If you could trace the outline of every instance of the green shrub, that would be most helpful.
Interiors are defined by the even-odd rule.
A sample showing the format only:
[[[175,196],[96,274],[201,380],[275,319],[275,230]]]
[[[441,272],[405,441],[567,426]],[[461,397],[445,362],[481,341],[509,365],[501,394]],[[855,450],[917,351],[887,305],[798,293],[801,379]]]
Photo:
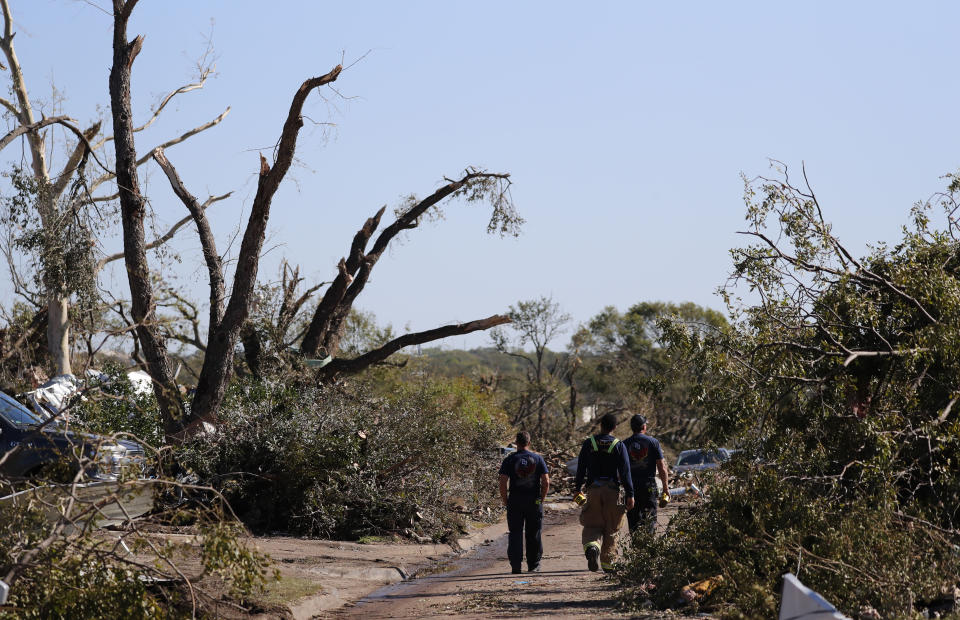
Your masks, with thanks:
[[[158,405],[152,391],[142,393],[135,390],[124,369],[114,364],[109,364],[103,368],[103,378],[89,381],[82,399],[78,400],[73,407],[76,416],[85,428],[91,432],[109,435],[120,433],[127,433],[148,444],[158,446],[164,444],[164,438]]]
[[[242,543],[243,529],[223,515],[221,502],[209,501],[207,506],[193,509],[192,521],[199,524],[199,547],[171,542],[141,529],[143,519],[122,529],[120,534],[108,533],[90,526],[90,498],[84,493],[73,495],[69,486],[24,494],[0,505],[0,567],[11,588],[6,607],[0,608],[0,618],[162,618],[191,617],[195,607],[200,613],[219,585],[199,578],[194,567],[199,563],[207,574],[214,575],[238,603],[261,591],[267,578],[268,558]],[[139,484],[147,494],[155,486],[174,483],[156,480]],[[100,507],[108,507],[114,499],[109,493],[96,499]],[[51,511],[51,502],[58,502],[59,511]],[[118,535],[126,542],[119,545]],[[185,578],[193,580],[188,587]]]
[[[237,514],[256,531],[280,531],[311,536],[346,538],[408,530],[439,537],[461,526],[459,516],[448,509],[454,497],[469,508],[482,508],[495,500],[496,445],[504,430],[502,420],[486,398],[463,381],[421,382],[414,385],[396,384],[390,389],[379,388],[384,397],[365,396],[374,390],[360,383],[348,389],[297,387],[276,381],[263,383],[237,382],[232,386],[221,412],[221,425],[215,434],[198,437],[184,449],[184,462],[227,497]]]
[[[660,608],[684,606],[679,594],[687,584],[718,575],[724,578],[719,587],[695,605],[731,618],[776,617],[782,575],[791,571],[841,609],[853,614],[863,605],[871,606],[888,616],[910,615],[914,602],[935,599],[943,586],[960,573],[960,557],[948,539],[931,539],[930,533],[893,514],[888,508],[857,498],[841,504],[828,495],[817,495],[799,481],[784,480],[773,468],[739,461],[712,488],[709,503],[679,512],[662,537],[652,539],[642,536],[626,555],[618,577],[626,587],[625,598],[633,604],[649,598]]]

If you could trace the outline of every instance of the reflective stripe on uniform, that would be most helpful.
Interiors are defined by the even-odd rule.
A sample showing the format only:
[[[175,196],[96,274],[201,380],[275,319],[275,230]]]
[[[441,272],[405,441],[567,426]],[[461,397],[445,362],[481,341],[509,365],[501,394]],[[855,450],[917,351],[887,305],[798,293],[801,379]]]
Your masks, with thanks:
[[[595,547],[598,551],[599,552],[601,548],[599,543],[595,541],[592,541],[592,542],[585,544],[583,548],[585,552],[589,550],[591,547]]]
[[[595,436],[590,436],[589,440],[591,443],[592,448],[594,452],[599,452],[599,447],[596,440]],[[607,449],[607,453],[612,453],[615,446],[620,442],[615,437],[613,441]]]

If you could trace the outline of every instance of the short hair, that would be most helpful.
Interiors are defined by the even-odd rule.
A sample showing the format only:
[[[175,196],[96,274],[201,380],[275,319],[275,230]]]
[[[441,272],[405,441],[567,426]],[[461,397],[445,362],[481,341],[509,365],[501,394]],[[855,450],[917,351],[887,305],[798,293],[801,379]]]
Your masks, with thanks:
[[[632,431],[636,433],[641,432],[646,425],[647,421],[643,415],[639,414],[635,414],[631,419],[630,424]]]
[[[607,433],[614,430],[618,424],[617,417],[612,413],[608,413],[601,417],[599,422],[601,431]]]
[[[530,432],[525,431],[521,431],[516,434],[516,443],[518,447],[524,447],[529,445],[531,440]]]

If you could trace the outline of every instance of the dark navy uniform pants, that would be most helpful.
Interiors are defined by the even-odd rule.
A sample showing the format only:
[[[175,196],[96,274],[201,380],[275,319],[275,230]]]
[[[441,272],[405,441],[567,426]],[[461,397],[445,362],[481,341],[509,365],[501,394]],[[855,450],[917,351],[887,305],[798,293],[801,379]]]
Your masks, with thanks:
[[[642,523],[652,535],[655,531],[657,521],[658,497],[656,479],[648,480],[634,480],[635,496],[635,503],[634,508],[628,511],[627,515],[629,531],[634,532]]]
[[[507,509],[507,520],[509,532],[508,541],[508,558],[513,569],[521,568],[523,557],[523,549],[525,540],[528,569],[537,566],[540,562],[542,555],[542,537],[543,509],[542,504],[535,503],[535,498],[509,498]]]

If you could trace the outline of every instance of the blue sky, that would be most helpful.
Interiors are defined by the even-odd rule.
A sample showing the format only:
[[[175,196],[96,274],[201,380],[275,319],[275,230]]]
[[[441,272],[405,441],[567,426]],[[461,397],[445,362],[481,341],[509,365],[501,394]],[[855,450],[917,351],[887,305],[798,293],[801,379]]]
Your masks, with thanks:
[[[233,106],[224,124],[167,153],[195,195],[236,192],[211,212],[222,251],[245,216],[255,187],[258,151],[270,153],[293,93],[303,78],[324,73],[344,58],[349,67],[335,85],[349,99],[311,100],[306,113],[315,121],[336,124],[305,127],[298,148],[300,163],[274,201],[268,252],[261,267],[261,279],[272,279],[282,256],[299,265],[310,281],[329,281],[355,230],[383,204],[394,206],[407,194],[426,195],[470,164],[512,173],[514,202],[528,223],[517,240],[485,235],[487,211],[476,205],[448,204],[445,220],[414,231],[379,263],[358,305],[401,331],[489,316],[520,300],[549,294],[579,322],[611,304],[622,310],[641,300],[692,301],[720,309],[715,291],[729,272],[728,248],[744,242],[741,174],[768,174],[768,158],[780,159],[798,170],[802,161],[839,238],[860,254],[870,242],[896,239],[912,204],[946,185],[939,177],[960,167],[955,110],[960,88],[955,78],[957,5],[950,3],[819,2],[787,3],[360,2],[141,0],[129,31],[147,38],[133,75],[135,114],[143,120],[162,93],[185,82],[211,31],[219,74],[204,90],[186,95],[137,142],[141,152]],[[112,28],[106,1],[14,0],[15,42],[33,97],[49,99],[51,80],[66,98],[62,111],[87,122],[106,104]],[[183,262],[157,263],[164,273],[203,298],[204,273],[195,236],[187,229],[175,246]],[[153,164],[144,169],[159,231],[186,214]],[[480,346],[489,341],[482,335],[448,341],[447,346]],[[126,284],[116,273],[110,283],[121,293]],[[20,156],[9,147],[4,158]]]

